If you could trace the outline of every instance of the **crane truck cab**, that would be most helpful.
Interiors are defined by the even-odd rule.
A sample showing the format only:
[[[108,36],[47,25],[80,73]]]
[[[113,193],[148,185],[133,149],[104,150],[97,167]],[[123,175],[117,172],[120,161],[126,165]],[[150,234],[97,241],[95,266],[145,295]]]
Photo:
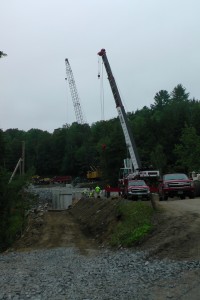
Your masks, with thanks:
[[[119,185],[120,193],[124,198],[128,198],[128,191],[130,188],[131,184],[135,183],[132,181],[144,181],[149,190],[150,193],[158,193],[158,188],[159,184],[160,174],[158,170],[137,170],[134,172],[130,173],[128,168],[125,172],[125,169],[126,168],[122,168],[121,171],[124,171],[124,176],[121,175],[121,179],[120,177],[118,183]]]

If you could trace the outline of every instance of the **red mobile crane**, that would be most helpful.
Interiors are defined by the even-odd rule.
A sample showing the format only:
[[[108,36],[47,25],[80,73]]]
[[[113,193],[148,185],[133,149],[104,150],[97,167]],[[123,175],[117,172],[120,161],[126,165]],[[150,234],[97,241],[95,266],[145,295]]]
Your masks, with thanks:
[[[129,123],[127,117],[117,86],[109,63],[107,57],[105,48],[100,50],[97,55],[101,56],[107,73],[110,85],[114,98],[119,117],[120,122],[122,127],[125,139],[126,144],[128,148],[130,156],[130,159],[124,160],[124,168],[120,168],[120,177],[119,182],[120,186],[126,185],[129,179],[143,179],[149,186],[151,192],[157,192],[157,184],[159,176],[159,170],[148,169],[142,168],[141,162],[138,153],[136,146]]]

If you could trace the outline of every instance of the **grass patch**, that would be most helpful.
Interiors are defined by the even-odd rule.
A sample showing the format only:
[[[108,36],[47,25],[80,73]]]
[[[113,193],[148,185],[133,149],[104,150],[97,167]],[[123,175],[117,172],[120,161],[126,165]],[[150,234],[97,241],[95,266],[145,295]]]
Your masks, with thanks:
[[[120,220],[115,229],[111,237],[111,241],[110,242],[112,246],[118,246],[120,245],[125,247],[129,247],[133,245],[138,243],[142,239],[152,230],[153,226],[152,221],[152,217],[154,212],[152,207],[150,207],[147,203],[139,202],[126,202],[119,204],[118,209],[118,216],[120,216]]]

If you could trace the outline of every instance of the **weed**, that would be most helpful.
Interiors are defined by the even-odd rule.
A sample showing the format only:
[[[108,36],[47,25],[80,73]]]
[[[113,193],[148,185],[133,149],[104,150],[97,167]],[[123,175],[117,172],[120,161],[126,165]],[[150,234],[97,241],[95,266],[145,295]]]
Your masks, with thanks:
[[[118,214],[121,216],[118,224],[114,230],[110,242],[112,246],[117,246],[121,245],[122,246],[129,247],[138,242],[146,235],[150,232],[153,227],[151,220],[153,215],[153,208],[147,204],[142,202],[128,202],[122,203],[118,206]]]

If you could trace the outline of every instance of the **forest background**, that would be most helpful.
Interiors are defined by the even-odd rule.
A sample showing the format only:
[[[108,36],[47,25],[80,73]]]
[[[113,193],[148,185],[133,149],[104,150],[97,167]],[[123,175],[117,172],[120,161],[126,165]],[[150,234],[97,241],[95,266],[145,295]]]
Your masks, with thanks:
[[[87,124],[79,124],[75,122],[62,128],[55,129],[53,133],[33,128],[26,132],[18,129],[8,129],[5,131],[0,130],[0,165],[9,172],[13,171],[21,155],[22,149],[22,141],[25,141],[25,168],[26,172],[31,170],[36,175],[50,177],[61,175],[70,175],[74,178],[78,177],[85,178],[87,173],[91,166],[100,167],[103,173],[103,179],[107,180],[111,185],[116,185],[120,167],[123,167],[123,160],[129,156],[128,152],[120,123],[118,117],[107,121],[99,121],[91,125]],[[161,173],[181,171],[187,173],[200,170],[200,124],[199,120],[200,112],[200,101],[195,99],[190,99],[189,94],[180,83],[170,93],[166,90],[162,90],[156,93],[151,107],[144,107],[140,110],[133,112],[128,112],[127,114],[142,164],[146,166],[153,165],[154,169],[159,169]]]

